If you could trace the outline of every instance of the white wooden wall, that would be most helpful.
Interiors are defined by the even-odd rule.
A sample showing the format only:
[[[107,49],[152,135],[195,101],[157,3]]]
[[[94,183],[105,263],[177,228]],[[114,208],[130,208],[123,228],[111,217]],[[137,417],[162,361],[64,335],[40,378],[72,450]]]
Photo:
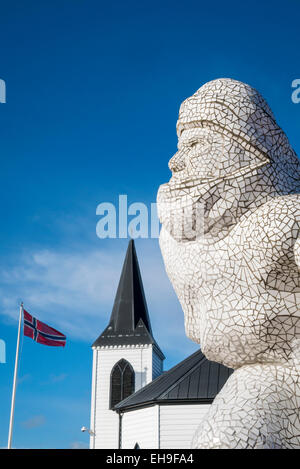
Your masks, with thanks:
[[[116,412],[109,409],[110,399],[110,376],[112,368],[119,360],[123,358],[129,362],[133,368],[135,373],[135,391],[152,381],[153,371],[152,363],[153,361],[153,354],[152,345],[137,347],[133,346],[129,347],[99,348],[93,350],[93,365],[92,388],[91,417],[91,423],[90,428],[96,434],[90,438],[90,448],[102,448],[113,449],[118,448],[119,436],[119,418]]]
[[[189,404],[185,405],[157,405],[137,410],[124,413],[122,419],[122,449],[128,449],[133,448],[137,442],[141,449],[190,449],[191,441],[194,434],[198,426],[208,410],[210,406],[209,404]]]
[[[141,449],[148,448],[155,449],[159,448],[158,443],[159,438],[158,431],[158,405],[124,413],[122,419],[122,449],[130,449],[134,448],[135,444],[138,443]]]
[[[160,406],[160,448],[175,449],[190,449],[191,440],[200,422],[204,417],[210,406],[210,404],[188,404],[186,405],[164,405]]]

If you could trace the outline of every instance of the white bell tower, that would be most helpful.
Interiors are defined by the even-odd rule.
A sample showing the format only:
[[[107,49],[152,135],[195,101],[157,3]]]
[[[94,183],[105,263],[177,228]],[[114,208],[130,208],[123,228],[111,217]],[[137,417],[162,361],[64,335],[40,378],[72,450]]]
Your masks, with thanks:
[[[164,356],[153,336],[144,293],[134,242],[130,239],[109,324],[92,346],[93,352],[92,394],[91,405],[91,422],[90,427],[92,434],[90,440],[90,448],[96,448],[115,449],[119,448],[120,424],[119,416],[112,408],[118,403],[147,384],[162,373]]]

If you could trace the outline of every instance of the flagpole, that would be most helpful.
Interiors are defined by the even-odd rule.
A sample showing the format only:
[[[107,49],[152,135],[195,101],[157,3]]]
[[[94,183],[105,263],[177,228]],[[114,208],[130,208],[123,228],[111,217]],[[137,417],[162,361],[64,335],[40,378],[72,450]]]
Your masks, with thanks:
[[[14,376],[13,385],[12,398],[11,405],[10,422],[9,426],[8,443],[8,449],[11,449],[12,438],[13,424],[14,419],[15,399],[16,390],[17,374],[18,371],[19,353],[20,336],[23,308],[23,303],[21,303],[19,312],[19,316],[18,335],[17,339],[16,356],[15,361]]]

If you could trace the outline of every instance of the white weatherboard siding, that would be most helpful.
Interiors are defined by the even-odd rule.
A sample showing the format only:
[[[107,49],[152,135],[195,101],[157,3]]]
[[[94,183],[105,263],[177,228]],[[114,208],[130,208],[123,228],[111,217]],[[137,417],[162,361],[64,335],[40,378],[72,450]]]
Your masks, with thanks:
[[[210,404],[189,404],[183,405],[175,404],[173,405],[156,405],[130,411],[124,413],[122,419],[122,449],[132,449],[137,442],[141,449],[190,449],[191,442],[192,438],[198,427],[200,422],[203,418],[210,407]]]
[[[96,386],[96,381],[97,361],[98,355],[96,349],[93,349],[93,355],[92,376],[92,382],[91,403],[91,408],[90,425],[90,429],[94,430],[95,426],[95,406]],[[94,437],[92,434],[90,437],[90,448],[94,448]]]
[[[158,406],[152,406],[141,409],[124,413],[122,419],[122,449],[132,449],[137,442],[141,449],[149,448],[151,449],[155,449],[159,448],[158,443],[159,438],[158,421]]]
[[[192,438],[198,427],[200,422],[210,407],[210,404],[191,404],[181,405],[164,405],[160,406],[160,448],[177,449],[189,449],[190,447]]]
[[[110,401],[110,377],[112,369],[117,362],[122,358],[128,361],[134,369],[135,375],[135,391],[149,383],[152,379],[153,371],[152,367],[153,355],[152,345],[147,345],[143,346],[117,347],[106,347],[94,349],[93,354],[92,400],[91,407],[91,430],[96,434],[90,438],[90,448],[101,448],[114,449],[118,448],[119,442],[119,418],[117,413],[109,409]]]

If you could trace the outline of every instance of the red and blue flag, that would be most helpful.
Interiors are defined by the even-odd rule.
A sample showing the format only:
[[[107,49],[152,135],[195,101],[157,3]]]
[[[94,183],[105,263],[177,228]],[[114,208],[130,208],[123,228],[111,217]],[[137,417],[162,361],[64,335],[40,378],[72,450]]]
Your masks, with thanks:
[[[38,343],[50,346],[65,346],[66,342],[66,336],[60,332],[42,322],[30,315],[27,311],[23,310],[24,316],[24,335],[31,338]]]

